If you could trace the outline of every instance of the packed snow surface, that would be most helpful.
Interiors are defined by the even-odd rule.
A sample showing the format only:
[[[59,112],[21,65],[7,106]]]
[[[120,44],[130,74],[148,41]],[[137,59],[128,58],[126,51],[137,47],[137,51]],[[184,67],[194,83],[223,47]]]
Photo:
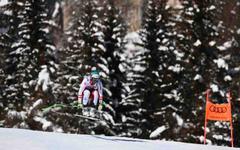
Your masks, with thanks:
[[[19,129],[14,129],[0,128],[0,150],[147,150],[206,150],[233,150],[236,148],[223,147],[217,146],[213,146],[197,144],[189,144],[185,143],[164,141],[156,140],[147,140],[137,139],[118,137],[112,137],[96,135],[79,135],[73,134],[55,133],[35,131]]]

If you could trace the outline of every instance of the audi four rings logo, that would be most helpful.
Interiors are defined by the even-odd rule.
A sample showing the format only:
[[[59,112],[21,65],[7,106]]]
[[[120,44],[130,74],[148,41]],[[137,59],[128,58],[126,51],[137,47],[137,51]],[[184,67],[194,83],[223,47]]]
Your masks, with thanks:
[[[222,107],[210,106],[209,110],[212,112],[219,113],[226,113],[227,112],[227,108],[226,107]]]

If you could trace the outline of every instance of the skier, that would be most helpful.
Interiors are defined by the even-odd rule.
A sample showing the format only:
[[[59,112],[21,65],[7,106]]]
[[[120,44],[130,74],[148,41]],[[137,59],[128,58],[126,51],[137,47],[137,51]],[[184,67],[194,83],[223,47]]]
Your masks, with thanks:
[[[85,106],[86,106],[93,103],[93,104],[98,110],[102,110],[103,98],[103,87],[98,70],[97,71],[96,67],[93,67],[91,70],[91,71],[90,75],[85,76],[80,86],[78,94],[78,102],[80,107]],[[92,102],[91,100],[92,97]]]

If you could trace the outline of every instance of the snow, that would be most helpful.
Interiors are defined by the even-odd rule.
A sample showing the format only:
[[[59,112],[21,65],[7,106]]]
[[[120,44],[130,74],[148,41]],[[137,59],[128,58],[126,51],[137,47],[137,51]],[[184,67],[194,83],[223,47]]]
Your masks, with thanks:
[[[172,70],[173,72],[180,73],[178,72],[182,71],[183,68],[178,64],[175,64],[175,66],[170,66],[169,65],[168,70]]]
[[[7,113],[8,118],[12,119],[17,118],[23,120],[26,118],[26,112],[22,111],[20,112],[14,111],[16,110],[14,110],[8,111],[8,115]]]
[[[168,49],[168,47],[164,46],[160,46],[159,49],[161,51],[167,51]]]
[[[178,111],[178,109],[172,105],[170,104],[164,107],[162,107],[162,110],[165,110],[170,108],[171,109],[175,111]],[[157,112],[153,114],[159,115],[163,113],[161,112]]]
[[[109,74],[110,71],[109,70],[106,66],[102,64],[98,64],[98,65],[105,73]],[[101,75],[103,74],[101,73],[100,73]]]
[[[228,41],[223,44],[225,46],[223,47],[230,48],[232,45],[232,41]]]
[[[216,43],[216,41],[210,41],[209,44],[210,46],[214,46]]]
[[[9,11],[7,10],[3,12],[3,14],[8,15],[12,15],[12,11]],[[0,5],[0,7],[1,7],[1,6]]]
[[[197,74],[194,78],[195,81],[198,80],[201,82],[203,79],[203,77],[199,74]]]
[[[59,12],[60,5],[61,4],[57,3],[55,5],[54,13],[53,11],[52,17],[55,18]]]
[[[173,97],[173,95],[171,94],[166,94],[165,92],[164,96],[169,99],[172,99]]]
[[[137,46],[136,47],[136,43],[142,43],[141,40],[141,39],[138,33],[136,32],[131,32],[129,33],[124,37],[124,41],[126,41],[127,45],[126,43],[125,48],[129,50],[131,53],[131,51],[135,51],[140,48]]]
[[[41,28],[40,31],[43,31],[45,33],[49,33],[49,29],[47,28]]]
[[[0,0],[0,7],[5,5],[8,4],[8,0]]]
[[[48,44],[46,44],[46,47],[49,48],[54,51],[55,49],[56,51],[56,47],[52,45]]]
[[[201,41],[199,40],[197,40],[193,45],[197,47],[201,45]]]
[[[189,24],[193,24],[194,20],[186,20]]]
[[[50,77],[49,73],[47,69],[47,65],[46,67],[45,65],[41,67],[43,68],[40,72],[38,78],[37,86],[36,89],[39,88],[37,87],[42,85],[42,89],[43,91],[47,91],[48,89],[48,87],[50,83]]]
[[[30,107],[30,111],[35,108],[42,104],[43,102],[43,100],[41,99],[39,99],[35,102],[34,103],[32,107]]]
[[[224,59],[220,58],[219,58],[216,60],[215,58],[214,63],[216,63],[218,66],[218,68],[223,68],[228,69],[228,65],[225,61]]]
[[[240,29],[238,29],[237,32],[237,34],[240,34]]]
[[[25,150],[29,149],[34,150],[78,150],[147,150],[145,149],[154,150],[213,150],[234,150],[237,148],[222,147],[218,146],[214,146],[199,144],[190,144],[178,142],[163,141],[157,140],[146,140],[129,138],[104,136],[98,135],[99,136],[93,135],[82,135],[58,133],[54,133],[34,131],[21,129],[8,129],[0,128],[0,150]],[[161,131],[166,127],[160,127],[157,131]]]
[[[211,84],[210,87],[211,88],[213,92],[218,92],[219,90],[218,86],[215,84]]]
[[[164,38],[162,41],[163,44],[167,43],[169,40],[169,39]]]
[[[213,10],[216,9],[216,6],[212,5],[209,7],[209,10]]]
[[[22,6],[24,6],[24,3],[22,2],[17,2],[17,5]],[[29,3],[28,2],[28,4],[29,4]]]
[[[35,121],[43,123],[42,124],[42,128],[43,130],[47,130],[47,128],[52,126],[52,123],[43,118],[35,116],[34,119]]]
[[[102,51],[106,52],[106,50],[104,46],[100,44],[98,46]]]
[[[226,47],[222,46],[217,46],[217,48],[221,51],[227,50],[226,49]]]
[[[44,102],[42,101],[44,100],[41,99],[37,100],[35,103],[34,102],[32,107],[34,108],[42,104]]]
[[[173,117],[175,117],[177,121],[178,126],[183,126],[184,121],[183,120],[178,114],[174,112],[173,115]]]
[[[180,51],[175,50],[174,53],[176,56],[176,57],[180,58],[184,57],[184,53],[178,52]]]
[[[159,127],[150,134],[150,138],[157,138],[161,133],[167,129],[165,126],[160,126],[162,127]]]
[[[224,81],[232,81],[232,77],[228,75],[224,77]]]
[[[158,22],[160,22],[162,18],[162,17],[161,13],[159,16],[158,14],[157,21]]]
[[[231,47],[232,47],[232,45],[233,41],[228,41],[226,42],[222,45],[217,47],[218,49],[222,51],[226,50]]]
[[[133,70],[142,72],[146,69],[140,65],[135,65]]]

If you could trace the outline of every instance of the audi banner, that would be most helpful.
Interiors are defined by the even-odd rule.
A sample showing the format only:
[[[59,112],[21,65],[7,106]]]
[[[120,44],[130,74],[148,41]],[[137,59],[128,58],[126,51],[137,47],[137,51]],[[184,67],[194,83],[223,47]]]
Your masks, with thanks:
[[[229,91],[226,96],[227,96],[228,103],[220,104],[215,104],[211,102],[209,98],[210,90],[207,90],[206,95],[206,107],[204,131],[204,144],[206,144],[206,133],[207,135],[206,129],[208,120],[219,121],[228,121],[230,122],[231,136],[231,143],[232,147],[234,146],[233,141],[233,131],[231,109],[231,95]]]
[[[206,108],[206,119],[210,120],[221,121],[231,121],[231,108],[230,103],[222,104],[214,104],[209,101],[207,101]]]

